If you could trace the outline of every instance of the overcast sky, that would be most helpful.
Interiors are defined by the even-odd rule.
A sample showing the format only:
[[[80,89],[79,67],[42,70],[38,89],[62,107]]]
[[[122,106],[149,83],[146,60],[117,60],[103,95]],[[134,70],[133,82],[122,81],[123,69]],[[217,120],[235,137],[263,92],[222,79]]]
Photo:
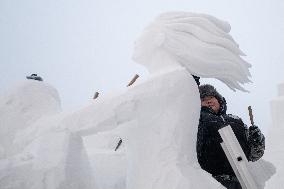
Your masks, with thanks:
[[[270,101],[277,96],[277,85],[284,81],[284,34],[284,0],[278,0],[162,0],[50,0],[46,1],[40,0],[0,0],[0,91],[4,90],[18,82],[24,80],[26,76],[36,72],[48,83],[55,87],[59,92],[64,110],[79,108],[88,103],[95,92],[99,91],[102,95],[118,88],[124,87],[137,72],[141,77],[146,78],[148,74],[144,68],[134,63],[131,59],[134,41],[142,31],[144,27],[159,14],[166,11],[187,11],[211,14],[230,23],[232,28],[231,34],[246,54],[245,59],[253,65],[251,70],[253,83],[245,86],[251,93],[233,92],[223,84],[211,79],[202,80],[202,83],[213,83],[221,93],[228,99],[228,112],[238,115],[248,124],[247,105],[253,105],[256,123],[265,130],[271,125],[270,110]]]

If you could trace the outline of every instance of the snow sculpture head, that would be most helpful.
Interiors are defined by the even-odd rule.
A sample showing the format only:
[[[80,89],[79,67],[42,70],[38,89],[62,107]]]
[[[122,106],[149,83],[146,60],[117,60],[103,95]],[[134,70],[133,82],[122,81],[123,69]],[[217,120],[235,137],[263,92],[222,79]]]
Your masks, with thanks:
[[[140,37],[136,42],[133,57],[134,60],[148,69],[150,73],[153,73],[172,66],[182,66],[186,68],[189,73],[202,77],[216,78],[223,82],[233,90],[237,89],[245,91],[245,90],[241,85],[245,83],[250,82],[249,78],[250,76],[249,69],[251,65],[241,58],[244,54],[239,48],[237,43],[233,39],[229,33],[230,29],[230,25],[228,23],[209,15],[184,12],[168,12],[160,15],[148,26]]]

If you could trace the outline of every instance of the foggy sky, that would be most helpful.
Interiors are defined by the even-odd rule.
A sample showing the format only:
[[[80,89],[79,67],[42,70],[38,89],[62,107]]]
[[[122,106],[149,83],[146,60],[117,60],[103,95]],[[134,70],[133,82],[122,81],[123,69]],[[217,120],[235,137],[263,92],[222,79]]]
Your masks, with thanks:
[[[211,83],[215,85],[220,93],[227,99],[228,106],[228,112],[238,115],[248,124],[247,106],[251,105],[254,109],[255,123],[265,130],[271,125],[270,110],[270,101],[277,96],[277,85],[284,82],[283,63],[284,57],[283,53],[284,45],[284,2],[280,0],[214,0],[200,0],[196,1],[186,0],[146,0],[142,1],[132,0],[53,0],[46,1],[37,0],[0,0],[0,91],[6,90],[12,85],[21,81],[25,80],[25,76],[36,73],[43,77],[44,81],[55,87],[59,92],[64,110],[76,109],[88,104],[96,90],[103,95],[117,88],[125,87],[129,80],[137,73],[144,79],[148,74],[145,68],[136,64],[131,60],[133,43],[145,27],[159,14],[166,11],[187,11],[210,14],[224,20],[228,21],[232,26],[231,34],[246,54],[245,60],[252,64],[251,73],[253,83],[244,86],[251,93],[233,92],[223,84],[212,79],[202,79],[201,83]]]

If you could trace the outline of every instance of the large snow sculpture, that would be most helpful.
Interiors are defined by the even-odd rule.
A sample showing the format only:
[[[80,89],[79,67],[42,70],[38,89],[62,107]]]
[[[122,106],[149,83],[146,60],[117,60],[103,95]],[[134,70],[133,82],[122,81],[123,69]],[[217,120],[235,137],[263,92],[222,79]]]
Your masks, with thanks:
[[[136,43],[133,58],[139,63],[147,67],[152,75],[157,74],[155,82],[157,86],[166,86],[154,102],[158,102],[163,99],[161,94],[165,95],[165,101],[161,103],[166,107],[158,104],[163,116],[166,114],[162,124],[157,123],[153,123],[135,130],[138,136],[142,133],[154,133],[151,130],[159,129],[160,133],[149,138],[149,143],[145,146],[136,144],[133,148],[146,148],[141,153],[142,158],[137,160],[136,165],[130,175],[134,175],[130,183],[132,188],[216,188],[216,184],[209,184],[199,170],[195,167],[197,163],[195,148],[196,134],[200,107],[198,90],[196,84],[189,74],[192,74],[204,77],[214,77],[224,82],[231,88],[244,89],[238,84],[248,82],[249,71],[248,70],[249,65],[238,56],[242,54],[237,45],[232,39],[228,33],[231,27],[228,24],[213,17],[206,15],[187,13],[175,12],[163,14],[148,26]],[[143,177],[137,165],[142,164],[141,162],[145,163],[143,172],[148,178]],[[157,172],[152,171],[152,167],[147,167],[149,160],[157,168]],[[145,158],[142,153],[150,149],[149,158]],[[173,91],[176,95],[172,96],[170,91]],[[156,94],[157,92],[153,91],[152,94]],[[155,155],[151,157],[154,151]],[[132,149],[128,150],[132,153]],[[165,149],[168,149],[165,154]],[[163,74],[157,75],[162,72]]]
[[[122,137],[126,148],[127,166],[126,189],[174,189],[197,188],[223,188],[211,176],[201,169],[196,159],[196,139],[200,108],[200,101],[198,88],[191,74],[199,76],[216,78],[222,81],[232,89],[244,90],[241,85],[249,81],[249,65],[239,56],[243,55],[237,45],[229,34],[230,28],[229,24],[209,15],[180,12],[171,12],[160,15],[145,30],[141,36],[136,42],[133,57],[136,62],[146,67],[150,73],[149,79],[111,96],[98,98],[92,105],[70,114],[64,114],[53,117],[49,124],[49,129],[44,127],[45,131],[27,132],[26,138],[34,138],[20,155],[26,152],[32,154],[25,167],[20,166],[22,172],[31,167],[36,167],[35,171],[31,170],[28,179],[22,176],[18,179],[26,179],[25,186],[33,185],[29,188],[70,188],[90,189],[101,187],[91,182],[92,178],[88,159],[81,141],[82,137],[96,134],[102,131],[112,131],[116,128],[115,132]],[[33,153],[34,149],[40,149],[43,147],[47,152],[43,158],[39,153]],[[47,119],[41,119],[32,128],[38,129]],[[8,188],[7,182],[12,182],[11,176],[9,181],[0,182],[0,186]],[[15,168],[11,162],[4,170]],[[46,142],[50,138],[56,141],[50,143]],[[24,184],[17,184],[17,188]],[[42,164],[49,162],[46,166]],[[26,141],[24,137],[21,141]]]
[[[206,77],[214,77],[226,83],[230,88],[244,90],[240,85],[248,81],[250,65],[240,58],[241,52],[229,34],[230,26],[226,23],[208,15],[179,12],[163,14],[147,27],[143,34],[136,42],[133,56],[134,60],[148,68],[150,75],[149,79],[140,84],[129,88],[127,92],[110,99],[98,99],[96,104],[83,111],[72,115],[72,119],[67,118],[69,127],[83,136],[117,127],[122,127],[121,134],[126,144],[126,150],[128,161],[127,188],[144,189],[160,189],[209,188],[218,188],[220,185],[203,171],[199,166],[197,162],[195,146],[200,107],[199,92],[196,84],[191,74]],[[87,116],[91,119],[86,119],[82,115]]]

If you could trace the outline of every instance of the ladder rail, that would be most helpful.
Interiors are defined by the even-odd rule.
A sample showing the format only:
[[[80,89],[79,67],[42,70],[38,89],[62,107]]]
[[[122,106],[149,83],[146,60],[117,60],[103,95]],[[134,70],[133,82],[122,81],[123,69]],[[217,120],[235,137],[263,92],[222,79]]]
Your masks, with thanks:
[[[248,168],[248,161],[230,125],[227,126],[222,128],[218,130],[219,134],[220,134],[223,141],[221,144],[221,146],[223,149],[239,181],[242,187],[242,189],[257,189],[257,185],[254,180]]]

